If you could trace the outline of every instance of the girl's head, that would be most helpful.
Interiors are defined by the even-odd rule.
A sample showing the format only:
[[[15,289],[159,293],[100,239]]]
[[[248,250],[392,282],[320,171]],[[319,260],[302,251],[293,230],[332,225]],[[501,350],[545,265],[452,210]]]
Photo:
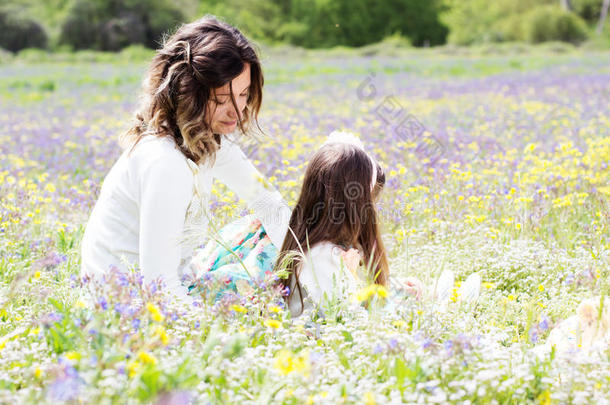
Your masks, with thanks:
[[[124,137],[133,145],[145,134],[173,137],[185,155],[198,163],[213,158],[219,147],[220,135],[231,133],[237,126],[244,134],[250,124],[255,123],[262,101],[263,76],[260,63],[252,44],[235,28],[209,15],[199,20],[182,26],[168,39],[154,57],[144,84],[142,101],[136,116],[136,122]]]
[[[385,176],[380,166],[359,146],[347,143],[329,143],[320,148],[313,156],[307,168],[299,198],[291,216],[289,225],[294,234],[289,231],[283,243],[278,262],[282,263],[290,253],[299,250],[299,245],[305,249],[325,240],[346,247],[354,246],[362,249],[365,267],[370,264],[370,277],[376,283],[385,285],[388,277],[388,264],[378,226],[375,204],[385,183]],[[297,287],[301,293],[295,261],[288,263],[289,279],[283,281],[284,285],[292,288],[291,295]]]

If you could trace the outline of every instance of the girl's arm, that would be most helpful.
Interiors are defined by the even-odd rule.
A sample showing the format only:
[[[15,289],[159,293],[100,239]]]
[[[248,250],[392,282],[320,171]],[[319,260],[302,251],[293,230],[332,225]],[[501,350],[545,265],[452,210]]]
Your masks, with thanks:
[[[230,188],[242,199],[247,203],[249,209],[253,210],[255,215],[262,223],[273,244],[279,249],[282,245],[288,228],[291,212],[278,191],[272,188],[266,188],[263,183],[264,178],[245,155],[238,145],[227,138],[224,138],[221,148],[217,153],[215,163],[212,169],[212,175],[224,183]]]
[[[180,241],[184,226],[186,211],[192,196],[193,182],[193,176],[184,161],[179,158],[165,155],[155,159],[142,169],[139,185],[140,199],[139,238],[139,264],[143,277],[147,281],[162,277],[165,282],[167,290],[174,294],[180,299],[184,299],[188,302],[187,290],[182,286],[179,271],[181,256],[181,248]]]

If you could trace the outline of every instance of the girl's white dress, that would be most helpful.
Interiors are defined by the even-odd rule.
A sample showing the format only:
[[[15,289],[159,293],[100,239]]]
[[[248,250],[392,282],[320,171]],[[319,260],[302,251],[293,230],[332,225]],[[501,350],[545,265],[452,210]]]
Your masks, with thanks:
[[[287,230],[291,211],[277,191],[264,186],[263,178],[232,138],[224,137],[214,163],[197,165],[180,151],[172,138],[164,137],[145,136],[129,154],[130,148],[126,149],[105,178],[99,198],[90,216],[82,242],[82,255],[81,274],[103,275],[113,266],[123,269],[132,265],[138,265],[146,281],[163,277],[168,290],[184,300],[187,289],[181,285],[183,270],[195,248],[203,243],[209,221],[208,206],[214,177],[218,179],[235,192],[254,212],[254,216],[260,220],[274,245],[280,248]]]
[[[348,251],[330,242],[325,241],[315,244],[305,255],[305,259],[297,268],[300,283],[303,293],[303,311],[316,307],[323,307],[327,302],[335,299],[344,300],[350,299],[350,295],[358,291],[362,284],[357,277],[354,266],[350,266],[346,259]],[[301,314],[301,298],[295,283],[289,287],[294,291],[288,302],[289,309],[294,316]],[[356,249],[350,251],[357,253]]]

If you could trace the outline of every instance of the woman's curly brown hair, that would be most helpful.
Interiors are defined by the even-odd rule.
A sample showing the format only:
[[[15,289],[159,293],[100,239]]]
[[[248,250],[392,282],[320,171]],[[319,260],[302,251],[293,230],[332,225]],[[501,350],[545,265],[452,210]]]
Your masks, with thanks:
[[[181,26],[172,36],[165,40],[162,48],[158,50],[153,59],[143,85],[140,105],[135,115],[135,122],[123,135],[121,139],[122,143],[134,147],[144,135],[171,136],[187,158],[197,163],[213,162],[221,140],[220,135],[213,133],[210,127],[210,117],[206,117],[208,101],[215,99],[213,89],[221,87],[229,83],[231,100],[234,108],[238,110],[231,86],[231,81],[243,71],[246,63],[250,65],[251,81],[247,103],[243,114],[237,114],[239,128],[245,135],[253,122],[258,127],[257,119],[262,101],[262,89],[264,81],[260,62],[253,46],[239,30],[211,16],[206,16],[198,20]]]

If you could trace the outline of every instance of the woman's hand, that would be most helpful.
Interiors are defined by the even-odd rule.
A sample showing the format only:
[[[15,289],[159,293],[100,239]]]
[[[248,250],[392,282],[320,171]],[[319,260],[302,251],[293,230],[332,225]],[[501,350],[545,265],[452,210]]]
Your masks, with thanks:
[[[423,285],[420,280],[415,277],[408,277],[405,281],[403,291],[410,295],[414,296],[417,300],[421,300],[423,293]]]

